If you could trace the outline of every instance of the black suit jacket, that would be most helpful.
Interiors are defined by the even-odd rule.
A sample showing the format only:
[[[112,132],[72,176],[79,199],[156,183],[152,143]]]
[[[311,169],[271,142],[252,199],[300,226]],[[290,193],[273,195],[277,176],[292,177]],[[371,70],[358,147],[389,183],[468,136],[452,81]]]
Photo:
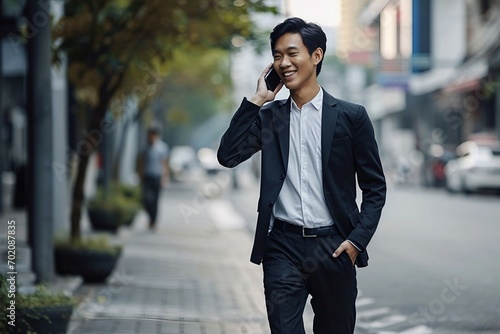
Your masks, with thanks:
[[[322,111],[322,134],[321,139],[322,155],[323,191],[328,208],[335,223],[345,238],[350,240],[362,249],[356,261],[358,267],[366,266],[368,259],[366,248],[377,227],[385,201],[386,189],[385,180],[372,125],[364,107],[335,98],[324,91]],[[258,217],[251,259],[253,263],[260,264],[266,247],[267,237],[274,204],[279,194],[286,176],[289,156],[290,110],[291,99],[274,101],[260,107],[244,99],[231,121],[229,127],[223,136],[218,151],[218,160],[223,166],[234,167],[248,159],[261,149],[261,174],[260,197],[258,203]],[[356,201],[356,178],[362,193],[362,202],[359,209]]]

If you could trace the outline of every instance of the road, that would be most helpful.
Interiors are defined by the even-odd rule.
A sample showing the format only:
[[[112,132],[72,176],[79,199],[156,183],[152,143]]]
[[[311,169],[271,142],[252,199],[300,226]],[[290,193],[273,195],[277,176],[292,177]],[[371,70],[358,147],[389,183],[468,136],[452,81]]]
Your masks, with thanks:
[[[358,325],[371,333],[388,334],[393,333],[416,334],[434,333],[438,334],[453,333],[469,334],[476,333],[500,333],[500,294],[499,290],[500,264],[498,257],[500,253],[500,197],[488,194],[464,195],[451,195],[442,189],[410,188],[396,188],[391,186],[378,230],[369,247],[370,265],[366,268],[358,269],[358,286],[361,293],[358,299]],[[227,187],[224,195],[244,218],[248,226],[249,233],[253,233],[255,222],[258,192],[258,185],[248,177],[243,177],[238,190]]]

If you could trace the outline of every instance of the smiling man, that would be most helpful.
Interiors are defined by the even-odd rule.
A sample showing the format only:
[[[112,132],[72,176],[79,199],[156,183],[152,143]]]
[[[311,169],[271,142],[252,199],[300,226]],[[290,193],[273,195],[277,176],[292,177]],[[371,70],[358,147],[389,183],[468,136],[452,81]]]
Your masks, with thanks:
[[[260,196],[258,204],[259,212],[251,261],[263,266],[265,295],[269,323],[272,334],[304,334],[303,312],[308,295],[312,295],[311,304],[315,314],[313,326],[315,334],[345,334],[354,332],[355,320],[355,302],[357,294],[356,266],[367,266],[368,256],[366,248],[376,230],[385,201],[386,185],[372,126],[364,107],[332,97],[317,82],[326,48],[326,35],[318,25],[295,18],[289,18],[275,27],[270,37],[274,61],[259,76],[256,93],[249,99],[244,99],[222,138],[218,152],[219,163],[227,167],[234,167],[262,150]],[[264,77],[272,67],[279,75],[281,82],[274,91],[268,90]],[[274,101],[276,95],[284,86],[290,90],[290,97],[286,100]],[[356,202],[356,179],[362,192],[362,202],[359,209]]]

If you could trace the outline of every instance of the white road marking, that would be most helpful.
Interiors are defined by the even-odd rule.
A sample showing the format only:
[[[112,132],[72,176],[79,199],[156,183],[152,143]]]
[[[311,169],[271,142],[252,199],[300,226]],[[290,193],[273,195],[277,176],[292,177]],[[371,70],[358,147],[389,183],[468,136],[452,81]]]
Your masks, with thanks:
[[[414,327],[404,330],[400,332],[390,331],[384,331],[386,330],[373,332],[373,333],[380,334],[430,334],[432,333],[432,329],[428,328],[429,327],[423,325],[419,325],[419,326]]]
[[[407,329],[401,332],[398,333],[400,334],[430,334],[433,332],[432,329],[424,325],[420,325],[415,327]]]
[[[377,316],[383,315],[389,313],[390,309],[386,307],[381,307],[383,308],[379,308],[367,310],[359,312],[357,312],[357,318],[362,319],[371,318]]]
[[[356,300],[356,307],[359,307],[369,305],[374,303],[375,302],[374,299],[370,298],[361,298]]]
[[[374,321],[366,323],[368,326],[368,328],[382,328],[386,327],[406,321],[408,317],[398,314],[393,314],[395,315],[390,315],[381,319]]]

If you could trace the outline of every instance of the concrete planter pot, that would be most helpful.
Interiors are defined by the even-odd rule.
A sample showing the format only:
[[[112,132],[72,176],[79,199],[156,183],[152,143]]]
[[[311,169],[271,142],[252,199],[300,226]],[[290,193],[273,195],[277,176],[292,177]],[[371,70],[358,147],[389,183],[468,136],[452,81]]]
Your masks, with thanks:
[[[33,333],[56,334],[66,333],[74,309],[74,305],[68,304],[64,305],[43,306],[30,308],[31,307],[22,307],[17,310],[17,319],[15,327],[9,326],[9,333]]]
[[[55,268],[57,273],[63,275],[77,275],[82,277],[85,282],[103,282],[112,272],[116,265],[121,253],[121,248],[116,246],[108,251],[66,247],[56,247],[54,251],[55,261]]]
[[[116,208],[111,210],[97,207],[89,207],[87,210],[90,222],[93,229],[97,231],[105,231],[109,232],[116,233],[119,227],[124,226],[130,226],[133,221],[135,216],[140,209],[135,207],[127,208],[122,208],[120,209]]]
[[[93,229],[97,231],[106,231],[110,232],[115,233],[122,224],[120,221],[119,215],[116,212],[100,208],[88,208],[87,210],[90,222]]]
[[[51,290],[44,285],[30,286],[16,292],[14,305],[12,297],[8,292],[10,288],[6,278],[0,274],[0,308],[5,311],[3,316],[0,320],[0,332],[7,334],[15,334],[19,333],[23,334],[32,333],[55,334],[66,333],[74,308],[78,303],[78,299],[72,296],[69,296],[62,292]]]

